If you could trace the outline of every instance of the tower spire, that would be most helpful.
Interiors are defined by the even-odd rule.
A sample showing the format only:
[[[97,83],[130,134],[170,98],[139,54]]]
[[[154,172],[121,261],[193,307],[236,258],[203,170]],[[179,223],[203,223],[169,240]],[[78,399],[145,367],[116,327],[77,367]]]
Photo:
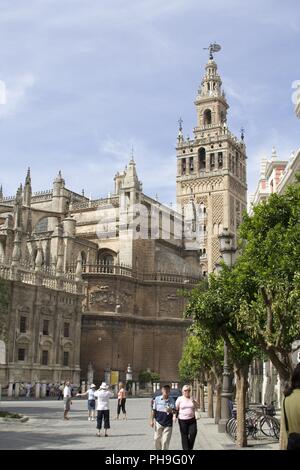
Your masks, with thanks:
[[[27,173],[25,181],[25,185],[27,184],[31,184],[31,178],[30,171],[30,167],[28,167]]]
[[[178,121],[179,127],[178,137],[177,138],[178,142],[182,142],[183,140],[183,129],[182,125],[183,121],[181,117],[180,117]]]
[[[24,205],[29,206],[31,205],[31,201],[32,191],[31,182],[30,167],[28,167],[27,174],[25,179],[24,190]]]
[[[205,67],[205,72],[201,82],[201,84],[197,94],[195,103],[197,111],[198,121],[198,125],[195,129],[195,133],[203,132],[203,129],[217,127],[223,127],[227,120],[227,110],[229,107],[226,100],[224,92],[222,88],[222,81],[218,71],[217,63],[213,59],[212,52],[218,52],[221,48],[218,44],[214,43],[209,46],[210,53],[210,57]]]
[[[134,147],[132,144],[131,149],[131,162],[134,162]]]

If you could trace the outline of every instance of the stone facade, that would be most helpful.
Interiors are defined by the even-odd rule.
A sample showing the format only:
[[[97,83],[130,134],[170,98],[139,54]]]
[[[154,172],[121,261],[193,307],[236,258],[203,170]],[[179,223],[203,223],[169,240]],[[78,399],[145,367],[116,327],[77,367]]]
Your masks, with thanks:
[[[178,367],[188,322],[182,319],[185,304],[182,296],[178,294],[179,289],[193,287],[200,278],[199,253],[197,249],[187,251],[183,241],[180,214],[143,194],[141,184],[137,177],[135,162],[131,160],[126,170],[115,178],[115,193],[108,198],[92,201],[67,189],[60,173],[54,181],[52,190],[32,195],[30,170],[26,177],[24,188],[20,187],[15,197],[0,197],[0,277],[6,277],[11,287],[7,330],[9,334],[5,340],[6,362],[1,365],[2,381],[6,383],[13,380],[57,382],[68,377],[75,383],[87,377],[88,364],[92,363],[96,380],[102,380],[106,369],[118,370],[121,378],[130,362],[137,380],[139,372],[148,368],[160,374],[162,380],[178,381]],[[64,338],[65,323],[69,323],[68,339]],[[42,330],[45,319],[49,331],[45,336]],[[181,229],[176,237],[176,223]],[[24,333],[20,334],[21,322]]]
[[[80,375],[80,352],[77,346],[80,340],[81,328],[81,304],[83,296],[60,289],[59,290],[42,286],[40,282],[29,284],[21,280],[19,275],[22,271],[15,270],[12,276],[7,267],[7,272],[11,278],[7,281],[10,303],[2,338],[4,339],[7,346],[5,364],[0,364],[0,383],[5,384],[12,382],[24,382],[35,383],[45,381],[49,383],[58,383],[69,378],[73,383],[79,383]],[[42,272],[39,280],[45,279]]]

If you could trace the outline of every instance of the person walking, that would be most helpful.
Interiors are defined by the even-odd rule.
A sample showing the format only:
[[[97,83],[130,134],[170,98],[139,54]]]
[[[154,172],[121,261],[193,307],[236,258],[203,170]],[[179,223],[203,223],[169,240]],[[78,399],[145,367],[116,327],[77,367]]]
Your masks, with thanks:
[[[69,420],[68,414],[70,410],[70,406],[72,403],[72,399],[70,383],[71,382],[67,381],[63,390],[64,408],[64,418],[65,420]]]
[[[295,368],[292,374],[291,382],[291,386],[284,392],[285,397],[282,404],[281,411],[281,426],[283,431],[282,448],[289,450],[300,450],[300,363]]]
[[[58,400],[63,399],[63,394],[64,386],[63,382],[60,386],[59,384],[58,391]]]
[[[123,417],[123,419],[127,420],[126,409],[125,410],[126,396],[126,392],[123,383],[120,382],[119,384],[118,397],[117,414],[116,419],[119,419],[119,417],[121,409],[122,409]]]
[[[170,385],[164,385],[161,390],[162,394],[154,398],[152,409],[152,413],[150,422],[150,426],[155,429],[154,438],[155,450],[168,450],[172,433],[172,429],[173,421],[175,418],[174,412],[175,410],[175,403],[174,399],[170,395]]]
[[[83,393],[77,393],[76,396],[87,396],[88,398],[88,420],[90,421],[94,421],[95,419],[95,396],[96,386],[95,384],[91,384],[89,390]]]
[[[31,390],[32,386],[31,383],[27,383],[26,386],[26,398],[30,398],[31,394]]]
[[[109,399],[114,395],[112,391],[108,390],[108,385],[103,381],[98,390],[94,394],[97,401],[97,428],[98,430],[96,435],[100,438],[100,431],[102,427],[102,421],[104,421],[104,429],[105,433],[104,436],[106,437],[108,436],[107,431],[110,427],[109,406]]]
[[[195,439],[197,434],[197,424],[195,414],[196,409],[200,406],[198,402],[191,397],[191,386],[185,384],[182,389],[182,396],[178,397],[176,401],[176,410],[178,415],[178,419],[181,436],[183,450],[192,450],[194,446]]]

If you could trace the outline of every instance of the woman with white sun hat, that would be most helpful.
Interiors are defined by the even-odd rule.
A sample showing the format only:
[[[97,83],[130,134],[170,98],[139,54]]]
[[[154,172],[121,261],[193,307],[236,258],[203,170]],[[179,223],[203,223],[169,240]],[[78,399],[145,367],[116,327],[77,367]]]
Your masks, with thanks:
[[[109,408],[109,399],[114,395],[112,391],[109,390],[109,386],[104,382],[102,382],[99,388],[95,393],[95,398],[97,398],[97,427],[98,431],[96,435],[100,437],[100,431],[102,427],[102,419],[104,422],[104,428],[105,432],[104,436],[106,437],[108,436],[107,431],[110,427]]]

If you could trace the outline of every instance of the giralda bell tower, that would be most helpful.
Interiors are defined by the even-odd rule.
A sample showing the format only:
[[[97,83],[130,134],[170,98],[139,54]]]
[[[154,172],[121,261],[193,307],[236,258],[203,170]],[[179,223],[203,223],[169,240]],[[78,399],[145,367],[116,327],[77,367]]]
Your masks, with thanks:
[[[176,150],[177,154],[177,205],[183,207],[192,203],[199,237],[200,263],[203,273],[206,274],[214,270],[215,264],[220,256],[218,236],[225,227],[236,237],[238,227],[241,221],[242,213],[246,208],[246,152],[243,131],[239,140],[229,130],[227,124],[227,112],[229,107],[222,86],[222,82],[217,69],[217,65],[213,57],[213,52],[217,52],[221,47],[214,43],[210,47],[210,54],[208,62],[205,67],[205,72],[195,102],[197,118],[197,124],[193,131],[194,139],[184,138],[182,130],[182,122],[180,118]]]

